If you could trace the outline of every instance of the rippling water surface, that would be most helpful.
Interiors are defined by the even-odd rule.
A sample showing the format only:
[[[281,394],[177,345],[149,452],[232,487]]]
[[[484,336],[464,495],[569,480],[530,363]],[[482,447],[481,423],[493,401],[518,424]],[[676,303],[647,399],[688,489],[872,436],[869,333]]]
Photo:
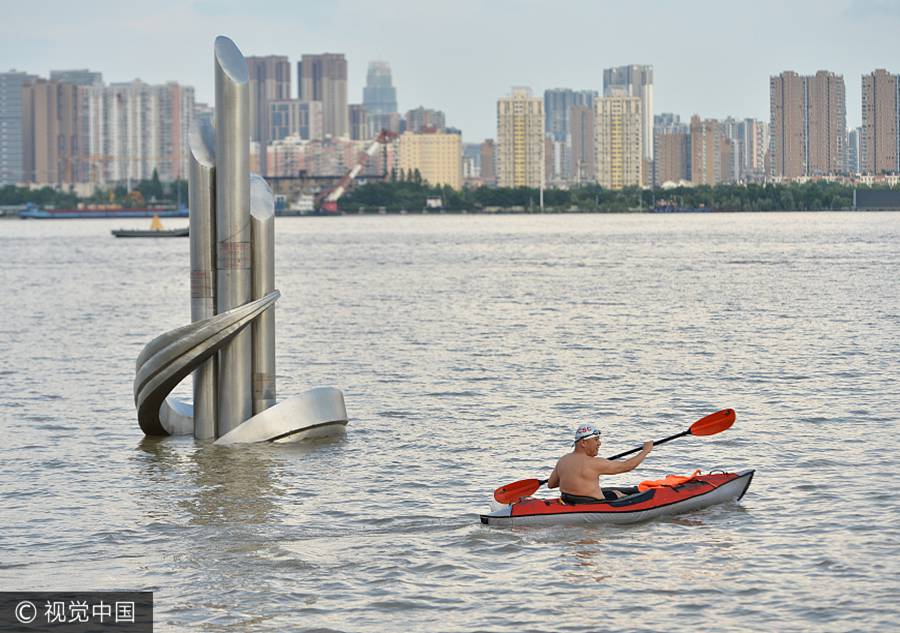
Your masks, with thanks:
[[[135,358],[151,337],[189,322],[188,240],[114,240],[108,232],[128,221],[0,221],[0,499],[0,590],[154,590],[157,630],[258,631],[578,631],[603,628],[629,630],[897,630],[900,626],[900,529],[898,413],[900,409],[900,214],[788,214],[354,217],[277,220],[278,390],[282,398],[319,384],[342,388],[352,420],[345,438],[315,444],[219,448],[185,439],[144,439],[137,426],[131,392]],[[684,430],[697,418],[723,407],[735,407],[739,419],[730,431],[706,438],[684,438],[656,448],[638,472],[605,480],[616,484],[700,468],[758,469],[742,502],[632,527],[488,528],[478,522],[496,486],[516,479],[547,476],[579,421],[601,425],[606,455]]]

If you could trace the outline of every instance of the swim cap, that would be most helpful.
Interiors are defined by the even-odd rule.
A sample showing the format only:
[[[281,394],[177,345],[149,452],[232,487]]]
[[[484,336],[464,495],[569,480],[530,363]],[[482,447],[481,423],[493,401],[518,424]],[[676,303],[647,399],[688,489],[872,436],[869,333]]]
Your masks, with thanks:
[[[601,432],[592,425],[590,424],[581,424],[576,430],[573,444],[574,444],[583,439],[594,436],[600,437]]]

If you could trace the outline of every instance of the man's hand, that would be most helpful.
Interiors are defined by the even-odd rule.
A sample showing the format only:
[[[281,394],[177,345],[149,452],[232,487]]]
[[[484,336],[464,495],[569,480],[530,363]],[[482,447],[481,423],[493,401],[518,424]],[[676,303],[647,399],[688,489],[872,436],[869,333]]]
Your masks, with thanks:
[[[645,454],[649,454],[651,451],[653,447],[653,442],[651,441],[645,441],[643,445],[643,450]]]

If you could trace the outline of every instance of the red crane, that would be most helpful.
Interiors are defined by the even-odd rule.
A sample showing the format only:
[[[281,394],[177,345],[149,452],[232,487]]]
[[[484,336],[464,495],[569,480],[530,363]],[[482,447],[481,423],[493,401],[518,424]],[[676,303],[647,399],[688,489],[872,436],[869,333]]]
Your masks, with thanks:
[[[397,136],[396,133],[386,130],[382,130],[366,151],[361,153],[356,163],[348,173],[340,180],[338,184],[325,195],[320,207],[321,211],[329,213],[338,213],[338,208],[337,201],[344,194],[352,182],[359,174],[381,145],[385,144]]]

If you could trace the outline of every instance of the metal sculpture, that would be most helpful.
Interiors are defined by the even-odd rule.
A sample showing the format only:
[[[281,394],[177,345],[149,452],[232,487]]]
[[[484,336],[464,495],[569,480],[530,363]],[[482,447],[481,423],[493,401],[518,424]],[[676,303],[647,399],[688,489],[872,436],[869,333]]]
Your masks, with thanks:
[[[215,439],[217,444],[269,441],[284,442],[343,433],[348,420],[342,392],[332,387],[315,388],[276,404],[274,304],[281,295],[274,287],[274,199],[265,179],[249,173],[249,76],[243,55],[231,40],[220,35],[215,42],[216,128],[204,121],[195,121],[189,136],[190,165],[189,186],[191,270],[191,324],[160,335],[145,346],[137,361],[134,394],[140,427],[146,435],[192,435],[201,440]],[[169,392],[193,371],[193,405],[171,398]]]

